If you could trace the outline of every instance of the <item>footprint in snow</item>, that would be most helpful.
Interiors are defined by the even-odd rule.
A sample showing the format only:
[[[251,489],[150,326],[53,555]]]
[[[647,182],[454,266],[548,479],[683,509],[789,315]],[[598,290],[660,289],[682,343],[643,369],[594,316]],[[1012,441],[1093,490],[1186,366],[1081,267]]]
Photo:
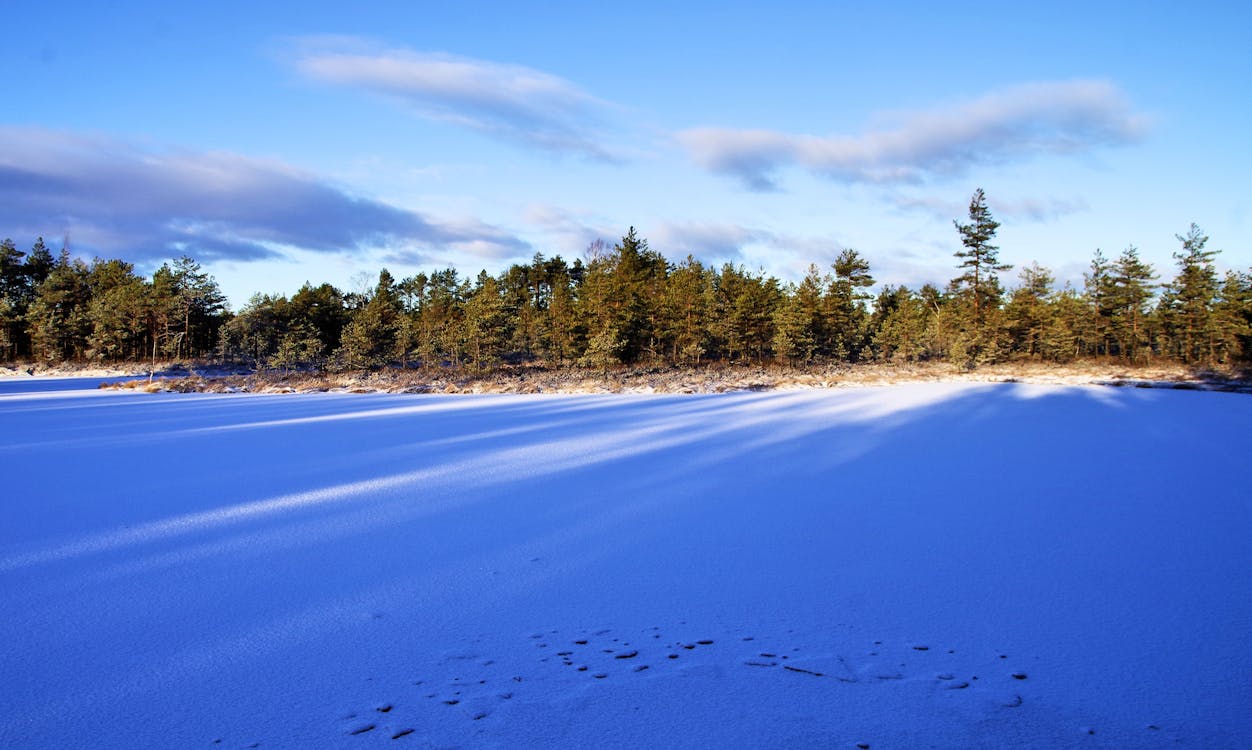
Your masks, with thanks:
[[[529,643],[535,667],[607,687],[624,678],[654,677],[693,666],[739,664],[762,674],[774,672],[782,679],[802,680],[813,686],[874,685],[898,682],[933,685],[935,689],[956,694],[971,694],[1021,685],[1030,678],[1026,671],[1012,668],[1010,656],[998,652],[983,659],[958,655],[956,650],[925,642],[889,644],[879,640],[857,651],[842,640],[796,644],[794,630],[782,639],[759,639],[759,635],[694,633],[683,622],[670,631],[687,631],[676,639],[657,626],[629,633],[610,628],[586,629],[563,634],[557,629],[530,633],[517,644]],[[410,682],[416,703],[381,702],[341,717],[347,736],[385,736],[397,741],[414,734],[424,711],[469,722],[491,722],[492,707],[523,696],[530,689],[521,649],[513,653],[488,656],[467,652],[452,653],[443,660],[443,674],[426,675]],[[1019,689],[1004,691],[997,704],[1006,709],[1019,708],[1025,701]],[[550,694],[553,686],[539,675],[543,689]]]

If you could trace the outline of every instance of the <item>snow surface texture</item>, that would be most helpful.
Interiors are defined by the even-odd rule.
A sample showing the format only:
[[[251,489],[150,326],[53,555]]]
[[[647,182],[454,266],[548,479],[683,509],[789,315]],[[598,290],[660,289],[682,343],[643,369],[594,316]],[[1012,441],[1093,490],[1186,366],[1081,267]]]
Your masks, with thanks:
[[[1246,462],[1252,451],[1252,397],[1228,394],[1007,384],[919,384],[857,390],[681,396],[274,396],[152,395],[87,390],[94,381],[0,381],[0,645],[0,745],[6,748],[747,747],[755,748],[1248,747],[1252,742],[1252,514]]]

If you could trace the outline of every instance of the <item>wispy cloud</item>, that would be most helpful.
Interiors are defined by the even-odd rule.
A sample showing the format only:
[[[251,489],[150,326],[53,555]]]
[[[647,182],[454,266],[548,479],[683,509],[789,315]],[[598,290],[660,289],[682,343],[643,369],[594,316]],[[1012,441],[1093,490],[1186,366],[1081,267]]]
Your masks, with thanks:
[[[774,233],[756,228],[751,228],[732,223],[706,222],[667,222],[658,226],[652,237],[652,246],[672,259],[676,260],[689,255],[706,262],[738,262],[744,258],[744,249],[751,245],[774,245],[779,241]]]
[[[587,211],[570,210],[553,205],[536,203],[528,207],[524,214],[524,221],[549,239],[549,252],[567,255],[570,259],[584,256],[592,242],[601,241],[610,246],[626,233],[628,226],[616,226],[611,221]]]
[[[707,127],[684,130],[676,137],[695,162],[709,170],[733,176],[755,191],[777,189],[776,175],[782,169],[794,166],[842,182],[915,183],[938,177],[959,175],[975,165],[1004,162],[1044,154],[1076,154],[1100,147],[1129,143],[1142,136],[1147,119],[1133,112],[1126,98],[1112,83],[1094,80],[1026,84],[995,92],[972,101],[891,117],[895,124],[854,135],[821,136]]]
[[[0,127],[0,234],[18,237],[70,234],[77,245],[102,254],[121,254],[132,260],[158,259],[186,252],[204,260],[252,260],[281,256],[283,246],[323,253],[350,253],[363,250],[411,250],[431,246],[492,258],[525,253],[529,246],[501,229],[475,221],[440,221],[378,201],[355,196],[335,185],[280,162],[227,153],[144,148],[116,139],[29,128]]]
[[[1006,199],[995,196],[988,196],[988,205],[994,216],[1004,218],[1015,218],[1039,222],[1047,222],[1088,210],[1089,204],[1081,198],[1032,198]],[[893,195],[890,199],[896,208],[905,211],[919,211],[944,220],[964,220],[968,211],[968,202],[930,196]]]
[[[497,137],[554,152],[572,153],[597,159],[614,158],[602,141],[601,127],[608,104],[591,96],[566,79],[527,67],[443,54],[383,47],[354,37],[313,37],[298,40],[293,62],[298,71],[316,81],[355,88],[395,98],[410,106],[420,117],[452,123]]]

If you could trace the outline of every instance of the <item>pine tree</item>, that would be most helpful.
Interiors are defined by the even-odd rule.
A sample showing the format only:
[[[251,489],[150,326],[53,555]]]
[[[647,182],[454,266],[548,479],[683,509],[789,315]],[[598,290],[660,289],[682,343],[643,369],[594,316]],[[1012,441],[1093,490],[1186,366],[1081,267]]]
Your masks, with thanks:
[[[871,338],[876,358],[888,361],[900,359],[910,362],[918,361],[926,356],[925,334],[929,318],[933,312],[921,298],[906,287],[885,287],[880,293],[874,307],[874,313],[871,323]]]
[[[975,325],[981,329],[988,310],[999,304],[1000,294],[997,273],[1011,269],[1012,265],[1000,263],[998,259],[998,246],[991,244],[1000,224],[992,218],[983,190],[979,187],[972,196],[969,207],[969,222],[964,224],[954,221],[965,249],[953,254],[962,261],[957,267],[965,271],[954,280],[960,289],[971,298]]]
[[[144,353],[144,343],[148,333],[146,327],[149,301],[148,286],[141,277],[135,275],[131,264],[118,260],[95,259],[88,273],[87,281],[91,296],[87,313],[91,328],[87,341],[86,356],[92,359],[113,361],[142,359]]]
[[[992,218],[984,193],[980,187],[972,196],[969,207],[969,222],[964,224],[954,221],[964,249],[953,254],[962,261],[957,267],[965,271],[951,282],[952,292],[963,304],[949,307],[944,314],[949,359],[960,367],[969,368],[1000,359],[1007,344],[1000,307],[1002,293],[997,274],[1013,267],[999,262],[997,245],[990,244],[1000,224]]]
[[[1071,361],[1078,357],[1083,349],[1080,330],[1089,316],[1089,307],[1083,296],[1068,286],[1052,296],[1050,320],[1044,329],[1040,343],[1040,350],[1044,359],[1062,363]]]
[[[1088,348],[1087,354],[1098,356],[1107,356],[1110,352],[1111,319],[1113,314],[1112,295],[1112,281],[1109,262],[1098,247],[1094,253],[1088,272],[1084,274],[1084,288],[1088,311],[1081,328],[1083,338]]]
[[[17,249],[15,243],[6,237],[0,244],[0,361],[16,359],[25,338],[24,316],[29,302],[30,294],[22,260],[25,254]]]
[[[417,353],[423,368],[434,368],[442,366],[445,362],[457,366],[460,362],[460,342],[465,295],[468,291],[468,285],[462,282],[455,268],[450,267],[431,273],[425,284],[421,304],[417,311],[416,340]]]
[[[299,322],[294,324],[281,335],[274,352],[268,363],[270,367],[282,369],[285,374],[292,370],[306,367],[321,368],[323,357],[322,343],[317,330],[306,322]]]
[[[864,291],[874,284],[869,263],[857,250],[848,248],[842,251],[832,266],[835,274],[829,285],[825,302],[826,353],[838,359],[853,361],[858,360],[865,342],[865,329],[868,315],[863,302],[869,297]]]
[[[716,313],[714,333],[723,357],[729,361],[762,361],[771,355],[774,336],[774,314],[782,296],[777,279],[764,276],[763,272],[754,274],[726,263],[715,281],[715,305]]]
[[[354,312],[342,335],[341,345],[335,356],[341,366],[350,369],[377,369],[401,357],[396,345],[402,311],[393,276],[384,268],[379,275],[378,283],[366,303]]]
[[[575,277],[582,275],[580,261],[576,261],[577,271],[570,268],[559,255],[543,263],[541,288],[546,291],[541,297],[543,305],[539,326],[540,346],[543,356],[550,360],[563,363],[578,356],[579,352],[576,313]]]
[[[1192,363],[1216,360],[1216,331],[1213,319],[1213,309],[1218,292],[1218,283],[1214,260],[1219,251],[1204,250],[1208,239],[1193,222],[1186,235],[1175,235],[1182,244],[1182,251],[1173,253],[1179,268],[1178,274],[1168,287],[1162,298],[1162,314],[1173,349],[1184,363]]]
[[[1050,270],[1035,262],[1021,270],[1021,286],[1013,290],[1005,310],[1012,350],[1018,354],[1023,354],[1032,359],[1038,359],[1043,357],[1045,335],[1050,326],[1053,313],[1050,300],[1055,279]]]
[[[27,313],[34,357],[47,361],[66,361],[78,359],[84,355],[91,326],[88,307],[91,299],[91,290],[87,280],[89,269],[82,261],[70,258],[68,251],[63,250],[57,263],[36,290],[36,295]]]
[[[1247,361],[1252,351],[1249,346],[1252,341],[1252,275],[1228,270],[1221,284],[1213,310],[1213,324],[1216,354],[1216,360],[1223,363],[1239,360]]]
[[[606,254],[596,250],[590,253],[592,258],[580,290],[579,316],[587,331],[589,349],[597,365],[605,365],[612,357],[623,363],[633,362],[645,357],[656,359],[660,353],[658,335],[660,331],[661,300],[669,267],[663,256],[649,248],[647,240],[638,236],[632,226],[616,246]]]
[[[38,237],[26,257],[23,268],[23,272],[27,279],[28,286],[32,291],[40,285],[51,273],[57,262],[45,243],[43,237]]]
[[[498,363],[508,338],[507,317],[498,282],[484,271],[479,276],[475,288],[466,301],[464,319],[466,349],[470,363],[475,369],[484,370]]]
[[[774,313],[774,335],[772,343],[774,355],[791,365],[811,363],[823,343],[828,343],[825,307],[823,297],[824,282],[817,267],[813,264],[800,284],[791,286],[783,293]]]
[[[226,299],[216,281],[193,258],[183,256],[171,264],[165,264],[154,274],[153,284],[157,302],[165,308],[158,313],[164,330],[160,334],[166,343],[166,354],[179,359],[187,356],[196,357],[213,350],[218,341],[218,330],[224,319],[226,311]]]
[[[692,365],[698,364],[710,350],[711,344],[708,330],[713,304],[713,292],[712,273],[693,257],[689,257],[672,271],[667,278],[661,304],[661,315],[663,328],[661,335],[671,361],[682,362]]]
[[[1139,259],[1137,247],[1131,245],[1124,250],[1110,270],[1110,286],[1108,301],[1112,319],[1112,334],[1116,340],[1119,355],[1133,362],[1143,360],[1150,351],[1150,342],[1145,321],[1148,314],[1148,303],[1153,295],[1157,276],[1151,265]]]
[[[319,343],[316,360],[322,359],[339,346],[342,332],[348,321],[348,316],[343,293],[331,284],[325,283],[315,287],[306,282],[289,301],[290,321],[289,325],[293,328],[305,326],[314,331]]]

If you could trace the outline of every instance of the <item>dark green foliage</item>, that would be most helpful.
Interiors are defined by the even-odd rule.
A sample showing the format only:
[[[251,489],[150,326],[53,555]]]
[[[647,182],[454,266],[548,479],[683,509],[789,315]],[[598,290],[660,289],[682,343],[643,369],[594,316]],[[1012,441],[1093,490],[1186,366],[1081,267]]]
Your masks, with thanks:
[[[87,311],[91,329],[87,338],[85,354],[88,359],[100,361],[130,361],[142,359],[146,353],[149,332],[147,326],[151,303],[146,282],[134,273],[133,265],[119,260],[107,260],[95,259],[86,277],[90,295]]]
[[[772,346],[775,334],[774,319],[775,311],[782,299],[783,293],[776,278],[764,276],[763,272],[755,274],[748,273],[742,268],[726,264],[715,283],[714,302],[715,316],[712,331],[716,348],[725,360],[732,362],[763,361],[773,355]]]
[[[1110,279],[1106,299],[1111,325],[1111,334],[1115,342],[1116,351],[1122,358],[1137,362],[1146,360],[1151,351],[1147,322],[1149,312],[1148,305],[1153,295],[1157,276],[1151,266],[1139,258],[1137,248],[1132,245],[1126,248],[1110,270]]]
[[[1035,262],[1021,271],[1021,285],[1012,292],[1005,310],[1005,316],[1012,350],[1020,356],[1035,360],[1043,358],[1045,349],[1053,349],[1053,345],[1048,339],[1051,334],[1055,312],[1051,302],[1053,293],[1052,286],[1055,280],[1050,271]]]
[[[714,306],[714,273],[689,255],[684,262],[673,269],[665,283],[663,297],[660,304],[662,325],[660,336],[664,351],[670,361],[691,365],[697,365],[710,354],[713,348],[710,327]]]
[[[22,260],[25,254],[17,249],[15,243],[7,238],[0,243],[0,360],[10,360],[16,358],[19,351],[26,349],[24,318],[32,295]]]
[[[1182,244],[1182,250],[1173,254],[1179,268],[1178,276],[1166,288],[1158,308],[1168,346],[1176,357],[1185,363],[1218,362],[1218,342],[1219,334],[1213,314],[1218,294],[1218,279],[1213,260],[1219,251],[1205,250],[1208,239],[1193,222],[1186,235],[1175,236]]]
[[[661,315],[661,300],[669,268],[664,257],[649,248],[646,240],[639,237],[633,226],[611,251],[591,258],[579,291],[578,315],[587,332],[586,364],[603,368],[615,364],[658,359],[661,354],[658,325]]]
[[[1013,266],[998,262],[998,246],[990,244],[1000,224],[992,218],[982,189],[976,189],[969,204],[969,222],[964,224],[954,221],[964,249],[954,253],[961,261],[958,267],[964,272],[952,281],[952,290],[959,303],[951,307],[945,334],[948,344],[948,356],[956,364],[969,368],[998,360],[1006,354],[1007,334],[1003,326],[1000,304],[1003,293],[998,278],[998,272],[1009,270]]]
[[[1239,360],[1247,361],[1252,358],[1252,274],[1229,271],[1223,279],[1213,306],[1212,323],[1214,342],[1214,356],[1217,361],[1223,363]]]
[[[919,295],[902,286],[895,287],[889,286],[882,290],[877,298],[869,325],[871,336],[870,342],[876,359],[887,361],[898,360],[913,362],[925,359],[930,353],[926,344],[926,335],[933,308]]]
[[[325,357],[339,345],[343,329],[347,324],[349,318],[343,293],[332,285],[325,283],[315,287],[306,282],[290,300],[290,318],[292,326],[307,328],[317,339],[318,344],[316,355],[320,358]],[[403,288],[397,288],[403,295]]]
[[[464,343],[467,363],[474,369],[484,370],[496,365],[500,362],[510,337],[509,322],[499,284],[484,271],[479,275],[475,287],[465,302],[464,327]]]
[[[172,358],[200,357],[212,352],[218,344],[217,332],[226,317],[226,300],[215,280],[193,259],[184,256],[170,264],[165,264],[153,274],[152,289],[156,335],[164,353]]]
[[[1000,224],[992,218],[983,190],[979,187],[972,196],[969,207],[969,222],[964,224],[954,221],[964,248],[953,255],[962,260],[958,267],[964,272],[953,281],[957,288],[963,295],[967,296],[972,307],[974,322],[977,327],[983,326],[989,313],[999,304],[1002,291],[999,285],[997,273],[1012,269],[1011,265],[1000,263],[998,259],[998,246],[991,244]]]
[[[402,358],[408,350],[401,336],[403,312],[398,291],[393,276],[384,268],[380,273],[378,283],[367,301],[353,312],[342,334],[340,346],[334,355],[337,365],[343,369],[376,369]]]
[[[292,297],[255,295],[235,316],[227,311],[217,283],[190,257],[164,264],[146,281],[124,261],[97,259],[89,266],[63,252],[55,262],[41,239],[25,254],[10,239],[0,243],[0,359],[135,361],[148,358],[217,356],[261,368],[291,369],[408,367],[489,369],[507,363],[581,364],[605,369],[630,364],[781,363],[799,366],[831,362],[947,360],[965,369],[1009,358],[1061,362],[1094,356],[1138,363],[1161,357],[1203,366],[1252,360],[1252,273],[1231,271],[1219,279],[1207,238],[1195,225],[1182,237],[1176,277],[1158,289],[1156,273],[1132,245],[1111,262],[1097,249],[1081,290],[1055,288],[1053,272],[1034,263],[1022,269],[1019,285],[1005,293],[997,274],[1011,267],[999,262],[993,240],[998,229],[980,189],[971,199],[969,223],[955,223],[964,249],[957,252],[961,274],[945,288],[887,286],[871,301],[870,262],[856,250],[844,250],[825,273],[814,265],[800,282],[783,285],[773,276],[729,264],[711,269],[692,257],[672,265],[631,227],[613,248],[593,242],[585,263],[539,254],[498,274],[465,278],[452,267],[396,281],[386,270],[353,293],[307,283]]]
[[[822,344],[828,342],[828,312],[825,308],[822,288],[825,282],[814,264],[799,285],[789,285],[782,300],[775,309],[773,348],[775,357],[785,360],[790,364],[808,364],[815,359]]]
[[[824,354],[839,360],[857,361],[868,342],[866,326],[869,317],[864,305],[869,296],[865,291],[875,283],[870,273],[870,263],[854,249],[844,249],[832,266],[835,273],[834,280],[829,284],[825,307],[827,332],[821,347]]]
[[[89,268],[82,261],[71,259],[67,251],[62,251],[60,258],[45,278],[35,289],[35,298],[31,304],[26,316],[32,343],[32,352],[36,359],[47,361],[82,359],[87,347],[87,337],[91,330],[89,310],[91,291],[88,281]]]

